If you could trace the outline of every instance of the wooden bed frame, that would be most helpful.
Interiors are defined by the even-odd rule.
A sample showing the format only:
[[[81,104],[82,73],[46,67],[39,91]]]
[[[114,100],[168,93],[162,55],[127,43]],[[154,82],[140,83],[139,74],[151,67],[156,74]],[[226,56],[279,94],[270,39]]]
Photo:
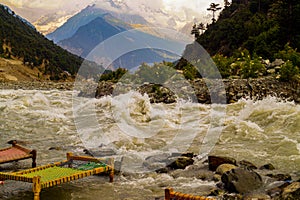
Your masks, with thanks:
[[[0,181],[8,180],[12,180],[33,183],[34,200],[40,200],[40,195],[41,189],[47,188],[62,184],[68,182],[86,177],[97,174],[108,173],[111,182],[113,182],[114,174],[113,159],[100,159],[92,157],[84,156],[75,156],[71,153],[67,153],[67,161],[59,162],[34,168],[13,173],[0,173]],[[72,166],[74,160],[81,161],[97,163],[102,163],[102,166],[90,169],[84,170],[80,169],[73,169]],[[108,161],[110,164],[104,164],[103,161]],[[66,167],[61,167],[64,165],[69,165]]]
[[[202,196],[196,196],[192,195],[179,192],[175,192],[172,188],[166,188],[165,191],[165,200],[215,200],[214,198],[210,198]]]
[[[32,159],[32,167],[36,167],[36,158],[37,154],[36,150],[31,150],[21,146],[17,144],[17,141],[11,141],[12,146],[7,148],[1,149],[0,150],[0,164],[12,162],[27,159]]]

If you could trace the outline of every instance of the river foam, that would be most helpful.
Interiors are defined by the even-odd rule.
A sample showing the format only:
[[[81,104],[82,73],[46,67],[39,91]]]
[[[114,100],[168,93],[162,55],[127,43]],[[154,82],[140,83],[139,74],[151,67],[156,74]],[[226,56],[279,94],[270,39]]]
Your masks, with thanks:
[[[172,186],[182,191],[194,191],[205,185],[209,187],[211,183],[201,181],[195,177],[183,177],[175,178],[169,175],[156,174],[154,170],[167,164],[161,161],[171,154],[192,151],[198,155],[204,142],[211,146],[211,137],[215,136],[217,139],[210,154],[229,156],[240,160],[245,159],[259,165],[271,163],[278,169],[285,173],[297,173],[300,165],[300,106],[290,102],[284,102],[272,97],[257,101],[241,99],[236,103],[228,105],[206,105],[183,101],[173,104],[151,104],[148,96],[133,92],[114,97],[109,96],[98,99],[81,97],[75,100],[72,91],[51,90],[47,91],[35,90],[0,90],[0,132],[1,136],[0,147],[7,146],[6,142],[12,139],[22,140],[28,147],[38,149],[38,165],[45,164],[65,159],[65,153],[69,151],[81,154],[85,148],[93,150],[110,149],[114,154],[115,159],[120,162],[121,168],[125,174],[118,177],[114,186],[106,185],[104,181],[88,181],[91,186],[90,194],[85,199],[92,199],[100,193],[110,199],[111,191],[115,194],[114,199],[132,198],[130,199],[150,199],[163,194],[163,187]],[[85,193],[87,188],[75,185],[67,186]],[[81,196],[80,192],[73,191],[70,195]],[[131,176],[132,172],[139,172],[139,176]],[[99,183],[104,184],[101,189],[96,189]],[[145,163],[146,159],[154,161],[154,163]],[[49,147],[58,147],[50,152]],[[210,129],[212,135],[207,134]],[[140,193],[146,195],[141,197]]]

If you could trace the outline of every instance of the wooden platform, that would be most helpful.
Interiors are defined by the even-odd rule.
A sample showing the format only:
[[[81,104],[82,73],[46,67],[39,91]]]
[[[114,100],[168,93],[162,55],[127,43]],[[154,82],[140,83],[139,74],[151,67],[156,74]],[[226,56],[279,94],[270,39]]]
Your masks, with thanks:
[[[31,150],[26,148],[19,145],[18,145],[16,141],[12,141],[12,146],[7,148],[1,149],[0,150],[0,164],[12,162],[27,159],[32,159],[32,167],[36,167],[36,158],[37,154],[36,150]]]
[[[40,195],[41,189],[52,187],[58,185],[75,180],[90,176],[92,175],[105,173],[109,175],[110,182],[113,182],[114,172],[113,163],[113,159],[100,159],[92,157],[82,156],[75,156],[71,153],[67,153],[67,161],[59,162],[34,168],[13,173],[0,173],[0,181],[8,180],[12,180],[26,182],[33,184],[34,200],[40,200]],[[87,163],[80,166],[73,167],[74,161],[82,161]],[[105,161],[110,163],[108,164],[104,163]]]
[[[180,192],[176,192],[171,188],[166,188],[165,191],[165,200],[214,200],[216,199],[202,196],[197,196],[189,194],[182,193]]]

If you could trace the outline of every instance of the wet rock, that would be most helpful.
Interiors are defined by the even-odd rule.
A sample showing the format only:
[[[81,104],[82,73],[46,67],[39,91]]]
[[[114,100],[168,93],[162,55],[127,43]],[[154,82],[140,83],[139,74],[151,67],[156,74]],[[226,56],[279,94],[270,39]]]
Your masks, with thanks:
[[[156,173],[166,173],[170,172],[170,169],[166,167],[162,168],[155,170]]]
[[[192,158],[196,156],[192,151],[191,153],[187,152],[189,153],[184,153],[180,156],[184,156],[187,157]]]
[[[289,174],[267,174],[266,176],[270,177],[278,181],[291,181],[292,179],[291,175]]]
[[[116,151],[113,149],[104,147],[104,148],[95,149],[91,150],[85,149],[83,151],[84,153],[90,156],[97,157],[105,157],[109,156],[116,155]]]
[[[239,166],[248,168],[249,169],[257,169],[257,167],[252,163],[248,161],[244,160],[243,160],[239,162]]]
[[[271,198],[270,196],[264,193],[250,193],[252,194],[248,194],[243,197],[243,200],[270,200]]]
[[[261,176],[257,173],[253,171],[248,170],[239,168],[235,168],[237,169],[232,169],[232,170],[223,174],[221,179],[224,184],[224,187],[230,192],[235,192],[243,194],[254,191],[262,186],[262,180]]]
[[[146,162],[152,163],[161,162],[165,163],[168,162],[168,157],[170,156],[169,153],[165,153],[161,154],[150,156],[145,159]]]
[[[198,179],[211,181],[212,180],[214,175],[213,172],[209,171],[208,170],[205,166],[191,165],[182,170],[183,169],[176,170],[171,172],[171,176],[172,176],[175,178],[183,177],[190,178],[194,178],[194,177]]]
[[[147,93],[150,99],[150,102],[153,103],[164,103],[168,104],[176,102],[176,96],[173,91],[170,90],[170,89],[158,84],[145,84],[139,88],[138,91],[142,94],[143,94]]]
[[[209,170],[215,171],[218,167],[219,166],[223,164],[231,164],[236,165],[236,160],[233,158],[228,157],[214,156],[209,156],[208,158]]]
[[[266,169],[267,170],[273,170],[276,168],[270,163],[268,164],[266,164],[260,167],[259,169],[262,170]]]
[[[216,169],[216,173],[220,175],[223,175],[224,173],[236,168],[237,168],[237,166],[230,164],[223,164],[217,167],[219,168]]]
[[[223,199],[228,200],[242,200],[243,198],[244,197],[240,194],[224,194]]]
[[[212,190],[208,196],[220,196],[224,195],[225,191],[220,189],[215,189],[213,190]]]
[[[283,191],[280,197],[280,199],[286,200],[299,199],[300,199],[300,182],[294,182],[292,183],[283,189]]]
[[[107,96],[113,94],[115,88],[115,84],[112,82],[106,81],[108,82],[99,82],[98,86],[97,87],[96,92],[94,91],[91,92],[93,93],[89,96],[91,96],[95,95],[96,98],[101,98],[99,97]]]
[[[216,182],[222,181],[221,180],[221,175],[219,174],[215,174],[214,173],[213,178],[212,180]]]
[[[169,156],[172,157],[180,157],[181,156],[188,157],[192,158],[196,156],[193,152],[189,152],[185,153],[173,153]]]
[[[194,160],[192,158],[188,157],[180,157],[178,158],[173,162],[167,166],[168,168],[173,169],[184,169],[188,166],[193,164],[194,162]]]
[[[56,151],[62,150],[62,147],[51,147],[47,150],[58,150]]]
[[[24,145],[28,144],[28,142],[19,140],[11,140],[7,142],[7,144],[11,144],[11,145],[15,144]]]
[[[265,189],[266,189],[268,195],[272,198],[277,197],[282,193],[283,189],[284,188],[290,184],[290,183],[282,181],[276,181],[272,183],[268,185],[267,185]]]

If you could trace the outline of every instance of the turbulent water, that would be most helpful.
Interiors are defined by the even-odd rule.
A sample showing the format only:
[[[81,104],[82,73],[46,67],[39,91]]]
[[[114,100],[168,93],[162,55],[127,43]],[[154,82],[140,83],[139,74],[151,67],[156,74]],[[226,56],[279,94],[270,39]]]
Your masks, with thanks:
[[[211,150],[210,154],[234,157],[238,160],[246,159],[259,166],[270,162],[278,169],[285,173],[298,174],[300,163],[300,106],[290,102],[281,102],[274,98],[267,98],[261,101],[241,100],[234,104],[226,105],[205,105],[181,101],[175,104],[150,104],[148,97],[132,92],[114,97],[105,97],[101,99],[81,98],[75,98],[73,91],[9,90],[1,90],[0,95],[0,132],[1,136],[0,147],[7,147],[6,142],[12,139],[23,141],[27,147],[38,150],[38,165],[64,160],[66,152],[71,151],[81,155],[86,147],[97,155],[105,152],[115,158],[117,166],[122,173],[116,176],[114,183],[108,183],[106,177],[91,177],[45,190],[41,192],[42,199],[104,199],[108,200],[127,199],[155,199],[163,196],[165,187],[173,187],[183,192],[200,193],[213,187],[214,183],[200,180],[197,176],[171,176],[167,174],[156,174],[155,170],[167,164],[164,160],[173,153],[190,152],[200,154],[199,159]],[[5,186],[0,186],[0,199],[32,199],[31,185],[6,180]],[[16,166],[11,164],[0,165],[2,170],[13,170]],[[30,161],[20,161],[17,167],[24,168],[30,166]],[[48,150],[51,146],[55,150]]]

